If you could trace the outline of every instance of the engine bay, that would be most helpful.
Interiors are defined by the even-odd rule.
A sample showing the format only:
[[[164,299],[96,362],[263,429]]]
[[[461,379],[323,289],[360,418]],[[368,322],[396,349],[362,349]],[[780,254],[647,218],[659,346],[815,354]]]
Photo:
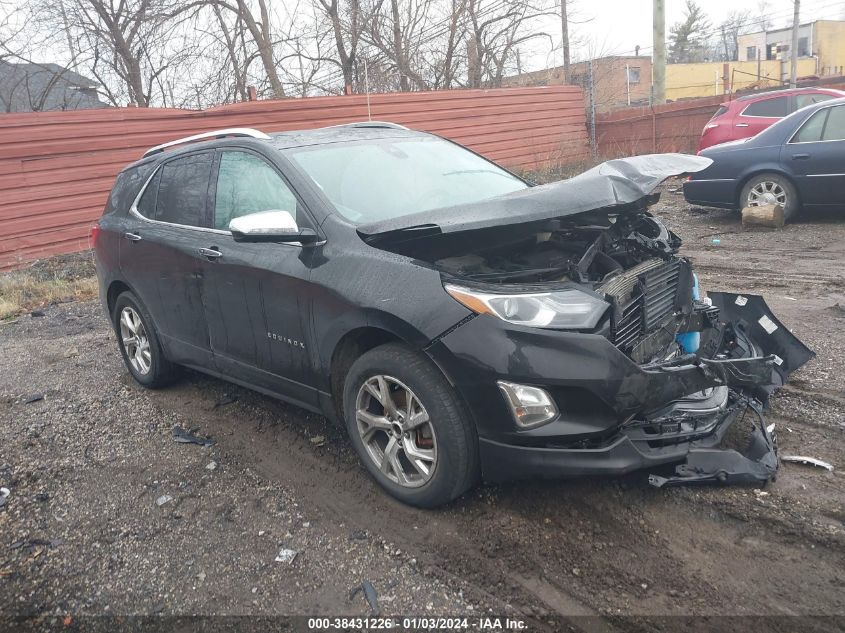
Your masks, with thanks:
[[[512,237],[506,241],[437,259],[433,262],[439,269],[453,276],[484,283],[501,284],[531,284],[568,281],[585,284],[599,285],[647,260],[657,257],[667,259],[675,253],[680,245],[680,239],[649,214],[645,212],[631,215],[600,218],[594,217],[578,222],[549,221],[530,234]]]

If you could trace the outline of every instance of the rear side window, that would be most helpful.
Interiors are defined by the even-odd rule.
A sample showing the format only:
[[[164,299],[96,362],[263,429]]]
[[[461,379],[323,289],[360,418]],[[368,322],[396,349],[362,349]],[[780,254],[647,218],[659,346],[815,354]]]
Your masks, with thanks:
[[[172,160],[164,164],[160,170],[160,179],[155,206],[155,219],[159,221],[190,226],[201,226],[205,224],[208,189],[213,159],[213,152],[202,152]]]
[[[845,106],[837,106],[829,109],[829,113],[822,136],[823,141],[845,140]]]
[[[155,166],[150,163],[147,164],[130,167],[124,170],[119,174],[111,191],[104,210],[104,215],[113,213],[117,211],[124,211],[128,210],[141,188]]]
[[[825,101],[834,98],[832,95],[822,94],[799,94],[795,96],[795,110],[800,109],[806,106]]]
[[[224,151],[221,155],[216,192],[214,228],[228,231],[229,221],[238,217],[264,211],[276,210],[287,211],[296,219],[298,224],[302,224],[302,219],[297,217],[297,200],[284,181],[274,168],[262,159],[250,153],[238,151]]]
[[[788,112],[788,98],[785,96],[767,99],[753,103],[746,107],[742,114],[743,116],[762,117],[785,117]]]

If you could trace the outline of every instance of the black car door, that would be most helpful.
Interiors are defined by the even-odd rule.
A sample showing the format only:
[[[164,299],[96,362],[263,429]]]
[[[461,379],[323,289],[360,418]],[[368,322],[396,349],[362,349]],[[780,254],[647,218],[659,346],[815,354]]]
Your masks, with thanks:
[[[845,106],[834,106],[819,110],[808,118],[792,138],[784,147],[782,153],[782,161],[785,167],[793,173],[802,203],[806,205],[845,205]]]
[[[236,217],[269,210],[289,211],[296,219],[300,227],[314,227],[299,201],[279,171],[264,157],[248,149],[229,148],[219,150],[215,161],[216,175],[212,188],[214,234],[207,236],[205,247],[215,253],[206,264],[204,300],[211,346],[218,372],[307,405],[317,404],[317,391],[309,385],[315,385],[308,332],[309,316],[309,266],[312,250],[296,243],[236,242],[228,230],[229,222]]]
[[[164,163],[156,171],[128,215],[119,253],[121,271],[130,287],[137,293],[152,317],[168,356],[174,362],[203,367],[209,367],[212,361],[201,291],[201,277],[204,260],[199,251],[208,241],[208,192],[215,151],[210,150],[180,156]]]

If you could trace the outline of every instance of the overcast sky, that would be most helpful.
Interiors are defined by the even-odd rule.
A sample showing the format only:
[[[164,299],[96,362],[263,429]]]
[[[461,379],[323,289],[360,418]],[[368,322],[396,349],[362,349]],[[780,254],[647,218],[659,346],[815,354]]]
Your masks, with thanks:
[[[567,0],[570,7],[570,32],[572,44],[572,57],[574,61],[609,55],[633,55],[636,46],[640,46],[640,55],[652,55],[652,0]],[[710,20],[713,36],[718,36],[718,26],[730,12],[747,10],[758,25],[765,14],[775,29],[791,25],[794,0],[697,0]],[[550,15],[540,21],[538,30],[551,36],[530,40],[520,57],[523,71],[562,65],[560,22],[558,15]],[[801,0],[801,23],[819,19],[845,19],[845,0]],[[666,34],[668,39],[672,25],[684,18],[686,0],[666,0]],[[62,52],[52,45],[43,50],[32,51],[38,61],[66,63]],[[272,0],[274,7],[294,9],[302,0]],[[17,4],[20,0],[0,1],[0,12]],[[481,6],[496,4],[496,0],[486,0]],[[550,4],[561,0],[547,0]]]

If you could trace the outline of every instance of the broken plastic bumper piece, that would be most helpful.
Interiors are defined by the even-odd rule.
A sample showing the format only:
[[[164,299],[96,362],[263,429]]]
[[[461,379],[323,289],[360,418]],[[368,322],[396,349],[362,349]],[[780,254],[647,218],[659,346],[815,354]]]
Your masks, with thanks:
[[[779,463],[774,425],[767,426],[762,415],[769,395],[785,383],[791,373],[816,355],[779,322],[761,296],[726,293],[708,293],[714,305],[719,307],[720,325],[702,345],[702,351],[713,353],[712,360],[699,359],[702,370],[718,374],[717,383],[729,387],[725,404],[713,410],[696,413],[682,401],[676,401],[627,431],[650,429],[651,434],[634,435],[634,441],[645,441],[654,446],[675,440],[685,433],[690,446],[684,462],[676,467],[674,476],[650,475],[649,482],[655,487],[707,483],[730,484],[765,484],[776,475]],[[740,439],[731,446],[724,446],[725,439],[736,424],[741,424]]]

